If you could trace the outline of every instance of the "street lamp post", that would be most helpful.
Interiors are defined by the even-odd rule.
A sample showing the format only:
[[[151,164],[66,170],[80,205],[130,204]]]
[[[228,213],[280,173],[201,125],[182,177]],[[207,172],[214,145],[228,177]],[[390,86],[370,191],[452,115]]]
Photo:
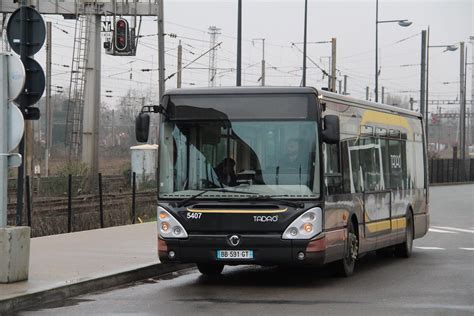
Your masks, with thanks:
[[[430,31],[429,27],[428,29],[428,35],[426,55],[426,78],[425,99],[424,97],[425,102],[424,113],[422,113],[422,115],[425,119],[425,131],[426,135],[427,143],[429,143],[429,127],[428,129],[429,121],[429,117],[428,113],[429,113],[428,109],[429,105],[428,103],[429,95],[429,54],[430,48],[445,48],[444,52],[449,51],[455,51],[459,48],[455,45],[450,44],[448,45],[429,45]]]
[[[236,86],[241,86],[241,77],[242,55],[242,0],[238,0],[238,15],[237,20],[238,18],[237,29],[237,60],[236,79]]]
[[[376,42],[375,40],[376,46],[375,68],[375,102],[378,102],[378,78],[379,74],[378,55],[378,24],[383,23],[397,23],[402,27],[406,27],[411,26],[412,22],[406,19],[392,20],[384,20],[380,21],[378,18],[378,0],[376,0]]]

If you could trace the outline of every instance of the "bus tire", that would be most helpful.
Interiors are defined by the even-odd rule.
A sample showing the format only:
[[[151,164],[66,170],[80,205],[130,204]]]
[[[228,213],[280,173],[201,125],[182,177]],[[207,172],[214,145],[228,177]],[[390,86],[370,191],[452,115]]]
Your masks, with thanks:
[[[406,218],[405,241],[395,246],[394,252],[396,257],[403,258],[408,258],[411,256],[413,245],[413,236],[414,232],[413,217],[411,210],[408,210],[406,217]]]
[[[345,250],[343,259],[334,262],[332,267],[335,275],[341,277],[348,277],[353,274],[358,253],[358,239],[353,222],[349,219],[347,226],[347,244]]]
[[[211,276],[216,276],[221,274],[223,270],[224,266],[223,264],[212,264],[202,263],[198,263],[197,266],[200,273],[204,275]]]

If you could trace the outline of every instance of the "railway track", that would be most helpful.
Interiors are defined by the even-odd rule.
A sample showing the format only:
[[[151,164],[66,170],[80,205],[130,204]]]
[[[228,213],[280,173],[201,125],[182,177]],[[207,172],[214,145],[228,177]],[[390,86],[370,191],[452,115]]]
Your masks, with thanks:
[[[102,185],[104,190],[113,190],[117,191],[121,188],[125,189],[129,189],[128,185],[131,183],[122,175],[111,175],[107,176],[102,176]],[[59,177],[52,177],[50,178],[40,178],[39,181],[40,185],[44,186],[48,186],[48,181],[53,181]],[[34,194],[38,194],[37,193],[38,178],[32,178],[30,181]],[[17,187],[8,187],[8,196],[16,196],[17,192]],[[10,178],[8,183],[16,183],[16,179]],[[73,177],[73,181],[77,179],[76,177]],[[77,184],[73,182],[73,185]],[[67,179],[63,180],[66,181]]]
[[[67,197],[53,197],[49,198],[41,197],[35,197],[32,202],[32,207],[34,211],[39,211],[46,210],[51,211],[67,209],[68,203]],[[112,204],[116,205],[121,204],[131,203],[132,196],[132,192],[112,193],[103,194],[103,198],[104,206]],[[74,209],[90,207],[98,207],[99,203],[99,195],[84,195],[72,198],[72,206]],[[146,190],[148,191],[137,192],[135,197],[137,201],[150,200],[156,199],[156,190]],[[17,205],[16,201],[8,204],[8,210],[15,210]]]

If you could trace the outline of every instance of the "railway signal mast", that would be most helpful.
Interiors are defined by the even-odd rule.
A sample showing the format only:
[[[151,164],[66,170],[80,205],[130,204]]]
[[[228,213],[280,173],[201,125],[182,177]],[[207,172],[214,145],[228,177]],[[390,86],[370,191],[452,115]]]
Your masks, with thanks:
[[[46,1],[38,0],[23,0],[26,6],[35,8],[39,13],[44,14],[62,15],[69,19],[82,19],[82,27],[75,30],[78,38],[82,40],[82,44],[75,50],[76,68],[82,71],[76,76],[72,76],[71,83],[74,79],[78,97],[73,96],[71,104],[71,114],[68,120],[70,134],[75,136],[68,139],[68,145],[74,144],[76,148],[73,152],[74,159],[80,160],[89,166],[90,174],[96,174],[98,170],[98,151],[99,109],[101,101],[100,93],[101,89],[100,75],[101,69],[101,36],[102,18],[107,21],[108,17],[113,17],[113,27],[121,33],[107,41],[104,46],[107,53],[119,56],[134,56],[136,49],[136,38],[135,33],[136,17],[149,16],[162,17],[162,0],[139,1],[137,0],[125,1],[109,0],[111,1],[55,0]],[[20,4],[14,1],[2,1],[0,8],[0,13],[10,14],[19,8]],[[164,54],[164,40],[160,39],[158,52],[160,59]],[[126,18],[130,17],[132,21],[131,28]],[[163,29],[157,32],[163,34]],[[119,43],[114,42],[117,37]],[[162,66],[159,71],[164,71]]]

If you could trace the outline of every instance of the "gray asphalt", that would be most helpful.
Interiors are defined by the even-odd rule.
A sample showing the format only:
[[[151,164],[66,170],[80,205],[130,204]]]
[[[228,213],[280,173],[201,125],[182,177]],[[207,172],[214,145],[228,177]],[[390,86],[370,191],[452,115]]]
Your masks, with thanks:
[[[194,268],[155,279],[150,279],[107,291],[86,295],[56,303],[38,307],[21,313],[25,315],[37,314],[44,315],[80,315],[128,313],[133,314],[176,315],[368,315],[474,315],[474,185],[431,187],[431,231],[423,238],[415,241],[413,255],[410,259],[382,258],[370,254],[361,259],[357,265],[355,275],[349,278],[338,278],[330,276],[326,268],[294,271],[251,266],[239,267],[226,267],[222,276],[214,279],[203,277]]]

